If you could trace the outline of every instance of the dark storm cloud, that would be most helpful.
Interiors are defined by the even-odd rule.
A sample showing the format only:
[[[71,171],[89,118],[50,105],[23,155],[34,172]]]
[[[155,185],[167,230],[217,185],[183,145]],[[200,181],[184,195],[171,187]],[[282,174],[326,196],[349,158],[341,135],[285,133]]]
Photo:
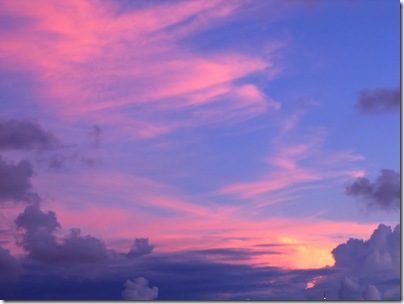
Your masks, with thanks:
[[[16,164],[10,163],[5,162],[0,155],[0,203],[5,200],[9,200],[18,201],[24,199],[29,192],[31,188],[31,184],[30,179],[33,174],[33,170],[31,164],[27,160],[23,160]]]
[[[401,100],[400,93],[400,88],[382,88],[380,89],[376,89],[372,91],[366,90],[360,91],[358,94],[358,100],[355,106],[363,113],[376,113],[389,112],[400,109]]]
[[[15,279],[21,274],[22,270],[22,268],[19,262],[16,258],[11,255],[9,251],[1,247],[0,248],[0,281],[5,280],[11,280]]]
[[[52,149],[60,146],[60,141],[55,136],[48,132],[44,131],[40,125],[37,122],[29,120],[22,120],[10,119],[12,120],[0,121],[0,149]]]
[[[27,252],[29,258],[46,263],[63,265],[87,263],[96,263],[101,262],[107,259],[107,251],[104,243],[91,235],[81,236],[79,229],[72,229],[70,233],[59,242],[53,234],[60,225],[57,220],[56,215],[53,211],[44,212],[40,209],[39,204],[33,204],[26,207],[24,211],[15,220],[16,227],[25,229],[25,233],[20,243]]]
[[[149,254],[150,253],[151,253],[154,247],[155,246],[150,245],[148,241],[148,238],[139,238],[135,240],[133,245],[129,252],[126,255],[127,258],[134,258]]]
[[[398,173],[391,170],[383,169],[385,170],[381,170],[380,176],[374,182],[370,182],[367,178],[363,177],[357,178],[356,181],[346,187],[346,193],[347,195],[359,198],[366,203],[369,208],[377,208],[387,210],[396,210],[400,208],[400,191],[401,187],[400,182],[400,176]]]

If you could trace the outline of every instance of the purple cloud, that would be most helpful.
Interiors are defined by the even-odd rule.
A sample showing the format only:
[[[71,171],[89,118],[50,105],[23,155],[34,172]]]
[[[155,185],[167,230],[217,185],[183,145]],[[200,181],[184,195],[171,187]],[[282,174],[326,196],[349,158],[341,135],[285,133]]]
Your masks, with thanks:
[[[3,280],[11,280],[15,279],[21,274],[22,270],[22,268],[19,262],[16,258],[11,255],[9,251],[1,247],[0,248],[0,281]]]
[[[107,250],[104,243],[91,235],[81,236],[79,229],[72,229],[70,233],[58,242],[55,235],[53,234],[60,225],[57,220],[56,215],[53,211],[44,212],[40,209],[39,204],[33,204],[26,207],[24,211],[15,220],[17,227],[25,229],[25,233],[20,244],[28,253],[28,257],[41,262],[60,265],[98,263],[107,260]]]
[[[370,208],[374,208],[386,210],[398,210],[401,204],[400,197],[401,186],[400,183],[400,175],[392,170],[382,169],[379,177],[374,182],[370,182],[368,178],[362,177],[357,178],[356,181],[346,187],[346,194],[361,199]]]
[[[122,296],[124,300],[153,300],[157,298],[158,294],[158,287],[149,287],[149,281],[142,277],[138,277],[137,279],[132,280],[128,280],[124,283],[125,288],[122,292]]]
[[[363,113],[379,113],[390,112],[395,110],[399,110],[401,103],[400,88],[380,88],[372,91],[366,90],[360,91],[358,94],[358,100],[355,106]]]
[[[19,201],[23,199],[27,196],[32,185],[30,179],[33,174],[33,170],[31,164],[27,160],[23,160],[16,164],[10,163],[5,163],[0,154],[0,202],[10,200],[15,201]]]
[[[0,122],[0,149],[52,149],[60,146],[60,141],[55,136],[48,132],[44,131],[40,125],[37,122],[29,120],[20,120],[13,119]]]
[[[149,244],[148,242],[148,238],[139,238],[135,240],[133,245],[129,252],[126,255],[127,258],[134,258],[149,254],[150,253],[151,253],[154,247],[154,246]]]
[[[398,225],[392,230],[390,227],[380,224],[378,228],[373,233],[369,240],[365,241],[357,239],[350,239],[345,243],[338,245],[335,249],[331,250],[335,260],[335,267],[349,269],[353,272],[358,273],[363,273],[380,270],[399,271],[400,267],[400,225]]]

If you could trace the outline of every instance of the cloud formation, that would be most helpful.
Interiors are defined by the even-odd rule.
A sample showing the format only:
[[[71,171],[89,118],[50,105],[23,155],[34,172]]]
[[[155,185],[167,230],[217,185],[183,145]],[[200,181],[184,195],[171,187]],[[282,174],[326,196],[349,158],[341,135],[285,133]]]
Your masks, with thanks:
[[[400,225],[397,225],[393,230],[388,226],[380,224],[378,228],[374,231],[369,240],[365,241],[351,238],[345,243],[338,245],[335,249],[331,250],[335,260],[335,267],[345,268],[349,269],[354,273],[364,273],[373,271],[386,270],[395,271],[399,272],[400,266]]]
[[[60,141],[55,136],[48,132],[44,131],[40,125],[37,122],[29,120],[23,120],[9,119],[11,120],[0,121],[0,149],[52,149],[57,147],[60,145]]]
[[[134,243],[132,247],[128,253],[126,253],[126,257],[129,258],[134,258],[149,254],[150,253],[151,253],[154,247],[154,246],[149,244],[148,242],[148,238],[139,238],[135,240]]]
[[[148,287],[149,283],[146,279],[142,277],[138,277],[137,279],[133,280],[128,280],[124,283],[125,288],[122,292],[122,296],[124,300],[153,300],[157,298],[158,296],[158,287]]]
[[[20,244],[28,253],[28,257],[34,260],[50,264],[66,265],[75,264],[88,264],[101,262],[107,260],[107,250],[104,243],[98,239],[90,235],[80,236],[80,230],[76,228],[71,230],[59,243],[54,233],[60,226],[57,220],[55,212],[51,211],[43,212],[38,203],[29,205],[25,209],[15,220],[16,227],[25,229],[25,233]]]
[[[380,113],[389,112],[400,109],[401,101],[400,88],[380,88],[372,91],[366,90],[360,91],[358,94],[358,100],[355,106],[363,113]]]
[[[0,155],[0,204],[3,202],[8,200],[17,201],[23,200],[28,194],[32,186],[30,180],[33,174],[33,170],[31,165],[29,161],[23,160],[16,164],[11,163],[7,163]]]
[[[401,186],[400,183],[400,175],[396,172],[386,169],[382,169],[380,174],[374,182],[370,182],[368,178],[362,177],[357,178],[356,181],[350,184],[346,188],[346,194],[360,199],[370,208],[372,208],[387,210],[398,210],[401,204],[400,197]]]

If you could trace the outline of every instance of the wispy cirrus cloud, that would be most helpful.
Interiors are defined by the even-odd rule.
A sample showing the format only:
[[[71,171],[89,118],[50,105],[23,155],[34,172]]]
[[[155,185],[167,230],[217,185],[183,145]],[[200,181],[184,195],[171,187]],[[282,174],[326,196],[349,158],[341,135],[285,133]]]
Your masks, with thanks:
[[[119,122],[123,130],[128,129],[130,134],[137,129],[136,136],[148,138],[166,133],[181,126],[169,115],[185,109],[192,118],[182,120],[181,125],[203,124],[220,121],[224,114],[233,122],[256,116],[271,108],[278,109],[280,104],[267,97],[255,84],[240,84],[234,81],[255,73],[268,74],[274,64],[271,60],[231,51],[201,54],[180,46],[180,39],[224,22],[243,7],[244,3],[235,1],[182,2],[141,7],[135,7],[122,13],[117,2],[92,2],[72,1],[59,6],[50,1],[40,8],[23,1],[5,3],[2,10],[10,16],[7,25],[13,29],[14,35],[3,29],[7,43],[0,47],[0,64],[4,69],[26,73],[37,80],[36,92],[47,109],[52,109],[62,117],[78,118],[91,116],[95,121],[111,124]]]

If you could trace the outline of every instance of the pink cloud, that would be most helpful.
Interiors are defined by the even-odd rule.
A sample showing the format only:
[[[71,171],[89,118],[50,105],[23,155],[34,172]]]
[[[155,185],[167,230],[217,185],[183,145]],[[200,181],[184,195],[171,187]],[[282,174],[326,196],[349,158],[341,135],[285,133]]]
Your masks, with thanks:
[[[242,108],[248,112],[250,117],[263,113],[270,107],[279,108],[279,104],[266,97],[255,85],[237,85],[233,80],[258,72],[263,72],[271,69],[272,61],[237,53],[225,52],[207,55],[193,53],[177,45],[177,39],[226,21],[243,3],[234,1],[191,1],[157,4],[120,13],[118,2],[71,1],[60,3],[45,0],[40,7],[29,1],[14,1],[5,1],[2,8],[5,13],[19,20],[20,26],[13,31],[0,31],[6,38],[0,49],[0,65],[7,70],[29,73],[38,83],[35,89],[44,107],[61,117],[75,120],[84,117],[106,121],[99,117],[114,115],[117,121],[123,121],[138,128],[138,137],[148,138],[169,132],[176,128],[192,124],[193,120],[184,121],[173,128],[170,117],[164,117],[167,128],[156,123],[153,112],[156,108],[171,113],[186,107],[197,107],[206,103],[219,104],[216,110],[237,120],[246,118],[232,114]],[[127,115],[123,109],[133,105],[141,105],[144,119]],[[233,102],[223,104],[216,96],[235,95]],[[213,117],[205,115],[198,123],[209,123]]]

